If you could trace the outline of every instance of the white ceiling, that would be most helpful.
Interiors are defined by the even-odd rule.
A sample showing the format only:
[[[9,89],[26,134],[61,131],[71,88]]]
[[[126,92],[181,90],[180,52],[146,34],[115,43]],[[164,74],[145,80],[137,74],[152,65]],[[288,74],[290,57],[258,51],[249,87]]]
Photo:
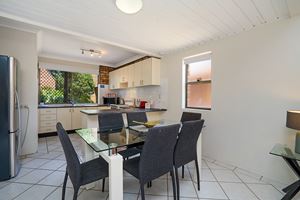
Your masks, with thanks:
[[[139,53],[123,48],[94,40],[89,39],[60,32],[42,28],[2,17],[0,17],[0,26],[4,26],[8,27],[15,28],[26,31],[37,33],[38,37],[38,56],[44,57],[53,58],[86,63],[98,65],[105,65],[115,67],[121,65],[125,61],[129,59],[135,59],[144,56],[144,54]],[[95,56],[91,56],[87,53],[83,55],[81,49],[89,49],[98,50],[102,52],[101,58]]]
[[[293,2],[293,8],[299,8],[300,0],[143,0],[144,5],[141,11],[134,15],[128,15],[121,12],[115,7],[114,0],[62,0],[58,1],[48,0],[0,0],[0,15],[9,18],[36,25],[42,27],[67,33],[101,42],[116,45],[123,48],[126,47],[132,51],[156,55],[162,54],[193,45],[201,44],[209,41],[235,35],[243,31],[247,31],[263,24],[270,23],[291,17],[295,13],[299,13],[299,10],[292,9],[293,14],[289,8],[289,2]]]
[[[39,48],[39,56],[49,57],[56,58],[68,58],[74,61],[79,61],[94,64],[99,64],[111,66],[116,66],[122,61],[135,56],[138,54],[122,48],[99,42],[85,40],[81,38],[67,34],[51,31],[42,31],[40,37],[41,45]],[[90,54],[82,54],[81,49],[88,49],[99,50],[103,52],[101,58],[94,56],[90,56]]]

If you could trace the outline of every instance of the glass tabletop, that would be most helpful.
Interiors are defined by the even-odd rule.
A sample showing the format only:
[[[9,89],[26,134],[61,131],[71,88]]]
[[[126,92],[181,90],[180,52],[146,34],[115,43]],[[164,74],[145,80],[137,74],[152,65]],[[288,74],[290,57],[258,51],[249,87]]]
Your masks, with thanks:
[[[300,161],[300,154],[296,153],[295,152],[295,151],[290,149],[287,145],[280,144],[276,144],[272,149],[270,152],[270,154],[274,155],[288,158],[293,159],[299,161]]]
[[[131,126],[127,128],[117,129],[109,131],[103,132],[99,132],[97,128],[93,128],[81,129],[75,131],[95,152],[100,152],[118,148],[121,147],[130,147],[137,146],[143,144],[146,138],[147,133],[149,129],[140,124],[136,126]],[[162,120],[155,126],[163,126],[167,125],[176,124],[176,122]]]

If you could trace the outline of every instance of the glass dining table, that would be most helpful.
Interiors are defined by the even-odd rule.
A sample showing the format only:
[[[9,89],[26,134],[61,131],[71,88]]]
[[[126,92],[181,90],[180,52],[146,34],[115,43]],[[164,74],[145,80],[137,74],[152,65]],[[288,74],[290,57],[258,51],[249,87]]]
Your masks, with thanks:
[[[89,128],[76,130],[76,133],[82,138],[83,142],[83,160],[85,162],[98,157],[101,156],[106,160],[109,165],[109,200],[123,200],[123,159],[121,155],[117,153],[120,149],[130,148],[141,145],[145,142],[149,129],[142,125],[137,125],[124,128],[107,131],[103,132],[99,132],[99,128]],[[162,120],[154,127],[178,124],[178,122]],[[96,185],[93,183],[85,186],[88,190]]]
[[[100,152],[107,151],[109,155],[117,153],[118,149],[123,148],[130,148],[141,145],[144,143],[149,128],[147,128],[143,125],[138,125],[134,126],[131,126],[118,129],[113,129],[108,131],[100,132],[98,128],[94,128],[80,129],[75,131],[85,142],[94,151],[98,153]],[[155,127],[176,124],[179,122],[161,120]]]

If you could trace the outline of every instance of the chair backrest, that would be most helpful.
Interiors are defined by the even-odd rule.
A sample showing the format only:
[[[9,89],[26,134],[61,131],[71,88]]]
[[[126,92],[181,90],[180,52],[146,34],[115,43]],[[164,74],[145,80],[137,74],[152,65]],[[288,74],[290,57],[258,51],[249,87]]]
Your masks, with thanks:
[[[67,171],[71,180],[73,184],[73,186],[79,185],[80,181],[80,175],[81,177],[80,170],[80,163],[76,152],[72,144],[68,135],[59,121],[56,126],[58,135],[64,152],[67,163]]]
[[[121,112],[103,112],[105,113],[100,113],[98,116],[99,129],[100,133],[102,131],[110,131],[116,129],[120,129],[125,126],[124,125],[123,117]]]
[[[205,120],[194,120],[196,121],[191,121],[183,122],[177,141],[174,152],[174,163],[175,167],[179,167],[188,163],[196,159],[197,159],[197,143],[198,139],[203,127],[204,121]]]
[[[131,126],[138,125],[132,121],[145,122],[147,122],[148,121],[147,116],[145,112],[128,112],[127,115],[128,126]]]
[[[149,129],[146,138],[140,158],[139,168],[140,182],[144,184],[161,176],[169,172],[173,167],[173,157],[174,149],[176,142],[180,126],[178,123],[174,125],[156,127]]]
[[[181,120],[181,122],[192,121],[197,120],[201,120],[201,113],[184,112],[183,112],[181,118],[180,122]]]

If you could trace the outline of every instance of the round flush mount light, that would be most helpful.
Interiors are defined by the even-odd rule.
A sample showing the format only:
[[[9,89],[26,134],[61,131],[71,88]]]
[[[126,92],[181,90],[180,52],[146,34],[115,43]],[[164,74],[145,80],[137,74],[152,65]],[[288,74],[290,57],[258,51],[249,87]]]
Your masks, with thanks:
[[[116,5],[118,8],[118,9],[127,14],[134,14],[141,10],[141,9],[143,5],[143,4],[142,0],[116,0]]]

